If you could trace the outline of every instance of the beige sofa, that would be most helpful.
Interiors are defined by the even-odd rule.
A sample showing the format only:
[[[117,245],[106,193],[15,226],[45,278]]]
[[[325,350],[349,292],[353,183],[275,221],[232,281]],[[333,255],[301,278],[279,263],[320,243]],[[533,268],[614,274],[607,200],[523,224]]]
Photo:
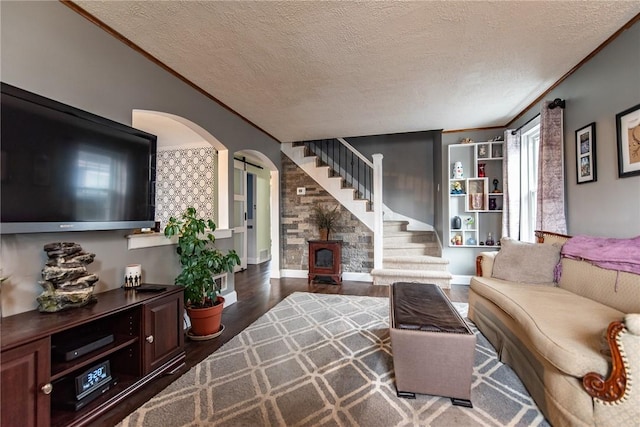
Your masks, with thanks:
[[[469,317],[497,350],[500,359],[516,372],[549,422],[554,426],[640,426],[640,296],[640,275],[604,269],[582,260],[560,257],[561,277],[554,283],[553,265],[549,271],[550,261],[528,253],[550,248],[546,245],[554,245],[559,249],[570,237],[540,232],[537,236],[542,245],[517,245],[517,250],[512,250],[513,242],[503,242],[500,252],[482,252],[478,258],[476,276],[471,279],[469,299]],[[529,269],[528,273],[541,273],[545,283],[531,283],[532,277],[526,277],[527,284],[508,276]],[[499,277],[505,277],[504,266],[507,258],[515,268],[506,274],[507,280],[494,277],[494,267],[501,267]]]

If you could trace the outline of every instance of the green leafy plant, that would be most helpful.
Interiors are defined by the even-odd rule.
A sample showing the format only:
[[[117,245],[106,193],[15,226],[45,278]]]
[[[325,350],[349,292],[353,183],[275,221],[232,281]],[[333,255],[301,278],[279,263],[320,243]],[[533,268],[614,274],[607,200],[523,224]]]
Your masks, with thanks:
[[[194,308],[200,308],[212,306],[217,304],[217,295],[219,290],[213,276],[225,272],[232,272],[234,266],[240,264],[240,260],[235,250],[231,250],[224,254],[214,246],[215,240],[213,233],[217,225],[210,219],[202,219],[197,217],[197,213],[195,207],[188,207],[179,219],[174,217],[170,218],[164,230],[165,237],[178,236],[178,245],[176,250],[183,270],[175,279],[175,283],[184,287],[186,304]]]
[[[339,204],[331,208],[323,204],[318,203],[313,206],[312,210],[311,219],[316,225],[320,229],[326,229],[329,234],[334,230],[336,226],[342,215],[341,211],[339,209]]]

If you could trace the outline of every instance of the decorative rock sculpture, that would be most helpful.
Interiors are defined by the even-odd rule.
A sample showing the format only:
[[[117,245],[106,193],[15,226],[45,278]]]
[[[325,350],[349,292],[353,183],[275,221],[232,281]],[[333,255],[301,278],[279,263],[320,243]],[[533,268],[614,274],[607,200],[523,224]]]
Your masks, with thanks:
[[[42,276],[44,280],[39,282],[44,290],[37,298],[39,304],[38,310],[42,312],[55,312],[74,307],[81,307],[97,301],[93,294],[95,282],[99,280],[98,276],[87,271],[86,266],[94,261],[95,254],[84,252],[79,244],[70,242],[47,243],[44,247],[48,259],[42,271]]]

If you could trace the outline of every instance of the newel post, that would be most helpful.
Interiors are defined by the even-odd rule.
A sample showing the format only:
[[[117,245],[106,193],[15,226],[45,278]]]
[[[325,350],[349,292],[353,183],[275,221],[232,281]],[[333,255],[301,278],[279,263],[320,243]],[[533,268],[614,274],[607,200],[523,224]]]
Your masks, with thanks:
[[[381,269],[383,266],[383,168],[382,164],[383,154],[373,154],[373,201],[374,223],[374,269]]]

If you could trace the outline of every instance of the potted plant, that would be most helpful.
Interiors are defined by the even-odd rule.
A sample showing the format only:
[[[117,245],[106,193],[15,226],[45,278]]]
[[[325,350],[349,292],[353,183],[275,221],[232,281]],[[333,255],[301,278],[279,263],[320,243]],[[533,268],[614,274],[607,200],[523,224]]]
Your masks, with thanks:
[[[330,232],[335,229],[337,223],[341,216],[341,212],[338,205],[332,208],[331,208],[317,202],[312,209],[311,219],[317,226],[320,232],[320,240],[329,240]]]
[[[214,246],[215,240],[213,233],[217,225],[210,219],[198,218],[195,207],[188,207],[180,218],[171,217],[164,230],[165,237],[178,236],[177,252],[183,271],[175,278],[175,283],[184,287],[186,309],[191,321],[191,327],[190,334],[196,336],[210,336],[221,331],[221,320],[224,298],[218,294],[219,290],[213,275],[225,272],[232,273],[234,265],[240,265],[240,259],[235,251],[231,250],[224,254]]]

